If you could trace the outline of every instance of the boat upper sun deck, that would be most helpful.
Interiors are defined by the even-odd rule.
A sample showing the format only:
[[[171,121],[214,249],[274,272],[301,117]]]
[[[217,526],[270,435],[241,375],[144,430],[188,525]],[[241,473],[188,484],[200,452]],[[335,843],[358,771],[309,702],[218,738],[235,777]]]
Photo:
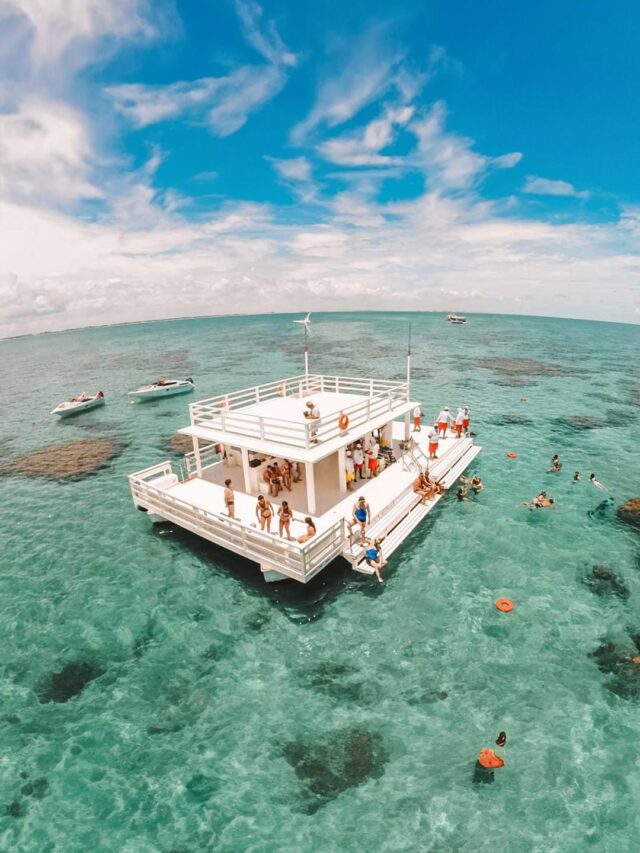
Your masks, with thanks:
[[[352,441],[365,430],[373,429],[409,412],[412,406],[407,383],[377,379],[311,374],[291,377],[197,402],[190,405],[191,426],[179,431],[205,440],[265,451],[281,448],[286,449],[292,458],[307,460],[319,458]],[[321,417],[314,419],[304,418],[306,401],[312,401],[319,410]]]

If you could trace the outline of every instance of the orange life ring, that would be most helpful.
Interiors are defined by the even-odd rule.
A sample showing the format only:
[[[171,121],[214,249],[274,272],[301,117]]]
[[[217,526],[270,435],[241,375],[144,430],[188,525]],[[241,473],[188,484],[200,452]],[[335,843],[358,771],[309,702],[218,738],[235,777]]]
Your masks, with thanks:
[[[509,451],[508,453],[507,451],[507,456],[512,459],[517,458],[517,454],[515,452],[511,451]]]
[[[484,747],[480,752],[478,760],[482,767],[489,769],[499,768],[504,766],[505,761],[492,750]]]
[[[636,664],[640,664],[640,656],[632,658],[632,662]]]
[[[509,599],[505,598],[501,598],[496,601],[496,608],[502,612],[508,612],[512,611],[514,607],[514,603]]]
[[[344,413],[342,413],[339,418],[339,426],[342,431],[344,431],[348,428],[349,424],[349,417]]]

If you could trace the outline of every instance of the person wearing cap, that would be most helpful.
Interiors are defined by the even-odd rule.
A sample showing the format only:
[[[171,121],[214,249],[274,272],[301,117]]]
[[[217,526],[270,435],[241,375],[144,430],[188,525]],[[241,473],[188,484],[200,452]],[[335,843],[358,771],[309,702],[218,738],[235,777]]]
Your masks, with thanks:
[[[467,435],[469,431],[470,421],[470,408],[466,404],[463,408],[463,412],[464,416],[462,425],[464,434]]]
[[[350,450],[346,450],[345,457],[345,470],[347,491],[352,491],[355,478],[355,469],[352,451]]]
[[[462,434],[464,419],[464,413],[462,408],[458,408],[454,423],[454,427],[456,434],[457,438],[460,438]]]
[[[303,412],[304,416],[307,420],[318,421],[320,418],[320,411],[313,401],[307,401],[306,405],[307,409]],[[317,432],[317,428],[312,427],[309,432],[310,434],[310,439],[312,443],[318,443]]]
[[[364,453],[362,445],[359,441],[353,451],[354,472],[356,477],[360,479],[364,479]]]
[[[412,415],[414,423],[413,432],[417,431],[421,431],[421,422],[422,414],[420,406],[416,406],[413,410]]]
[[[442,438],[446,438],[446,429],[450,426],[451,422],[451,415],[449,410],[449,406],[445,406],[443,410],[439,414],[436,421],[438,430],[442,433]]]
[[[437,452],[439,444],[439,434],[438,429],[436,424],[430,429],[429,438],[429,444],[428,446],[429,458],[434,461],[437,457]]]
[[[378,466],[379,468],[378,458],[380,450],[379,444],[375,440],[366,452],[367,460],[368,475],[369,479],[378,476]]]

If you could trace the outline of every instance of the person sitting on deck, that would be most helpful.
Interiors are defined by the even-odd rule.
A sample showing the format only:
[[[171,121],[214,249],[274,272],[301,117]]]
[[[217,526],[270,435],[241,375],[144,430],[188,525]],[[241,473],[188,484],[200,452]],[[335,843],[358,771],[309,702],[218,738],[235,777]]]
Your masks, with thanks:
[[[353,507],[352,515],[351,530],[355,526],[360,526],[360,539],[362,545],[365,541],[365,532],[367,524],[370,522],[370,508],[364,496],[360,496]]]
[[[261,530],[265,530],[270,533],[271,520],[273,516],[273,505],[262,495],[258,495],[256,510],[256,515],[260,522]]]
[[[446,438],[446,432],[447,428],[451,425],[451,416],[448,405],[442,410],[439,414],[437,418],[437,426],[438,430],[442,433],[442,438]]]
[[[306,542],[313,537],[316,533],[316,528],[314,523],[311,517],[306,516],[304,520],[307,527],[306,533],[298,537],[297,540],[298,543],[302,543]]]
[[[413,492],[420,496],[422,502],[425,503],[434,497],[434,488],[429,482],[424,472],[421,472],[414,482],[413,485]]]
[[[368,566],[374,569],[378,582],[383,582],[380,571],[386,563],[386,562],[383,558],[381,547],[382,539],[376,538],[370,543],[365,552],[365,561]]]
[[[320,410],[311,400],[306,403],[307,408],[303,413],[305,418],[308,420],[316,421],[320,419]],[[311,443],[318,443],[317,432],[317,428],[311,428],[309,432]]]
[[[443,495],[445,492],[445,488],[441,481],[437,480],[432,480],[427,472],[425,474],[425,478],[427,483],[433,490],[435,494]]]
[[[283,531],[286,532],[286,538],[291,541],[290,528],[290,523],[293,516],[293,512],[289,506],[287,501],[282,501],[282,503],[278,510],[279,524],[279,535],[283,537]]]

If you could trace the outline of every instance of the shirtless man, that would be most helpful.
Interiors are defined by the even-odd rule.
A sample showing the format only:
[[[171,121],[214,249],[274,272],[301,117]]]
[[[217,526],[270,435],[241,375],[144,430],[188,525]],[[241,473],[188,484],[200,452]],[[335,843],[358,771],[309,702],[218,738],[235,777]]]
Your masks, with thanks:
[[[262,495],[258,495],[258,498],[256,508],[256,515],[260,523],[261,530],[265,530],[270,533],[271,520],[273,516],[273,505]]]
[[[422,502],[425,503],[433,497],[433,488],[429,483],[424,473],[420,473],[413,484],[413,489],[414,493],[420,496]]]

